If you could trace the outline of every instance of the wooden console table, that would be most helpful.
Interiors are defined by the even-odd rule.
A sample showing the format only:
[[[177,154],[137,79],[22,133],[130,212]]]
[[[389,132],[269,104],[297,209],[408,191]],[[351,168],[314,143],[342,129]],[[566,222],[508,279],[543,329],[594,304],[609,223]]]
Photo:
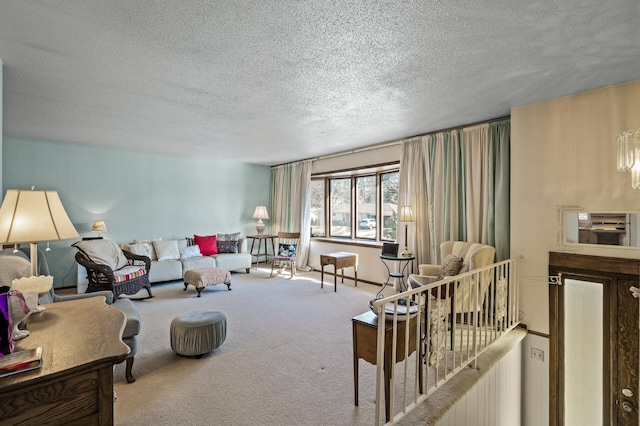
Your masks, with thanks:
[[[120,311],[107,305],[103,297],[93,297],[45,305],[45,311],[31,315],[26,321],[30,336],[16,342],[16,351],[42,346],[42,368],[0,378],[0,425],[31,424],[62,425],[72,424],[95,425],[113,425],[113,365],[123,361],[130,350],[120,339],[125,323],[125,315]]]
[[[370,310],[352,318],[353,334],[354,389],[355,405],[358,406],[358,385],[359,373],[358,360],[361,358],[370,363],[376,365],[377,359],[377,341],[378,317]],[[385,338],[384,359],[385,403],[386,421],[390,421],[390,393],[392,352],[393,346],[393,321],[385,321]],[[407,321],[397,321],[398,328],[396,339],[396,363],[405,360],[405,329]],[[408,321],[410,329],[409,336],[409,355],[416,351],[417,314]],[[419,385],[422,390],[422,367],[419,371]]]
[[[354,267],[354,283],[357,288],[357,271],[358,255],[354,253],[342,252],[333,252],[335,253],[323,254],[320,256],[321,270],[321,288],[323,288],[324,280],[324,269],[325,265],[334,265],[334,292],[337,291],[337,271],[341,269],[342,271],[342,283],[344,283],[344,268],[349,267]]]

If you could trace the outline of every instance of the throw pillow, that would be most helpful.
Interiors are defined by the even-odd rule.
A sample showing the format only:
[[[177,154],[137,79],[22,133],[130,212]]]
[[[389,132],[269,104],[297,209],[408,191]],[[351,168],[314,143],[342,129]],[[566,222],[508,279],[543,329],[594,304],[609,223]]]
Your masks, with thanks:
[[[458,256],[452,255],[454,254],[450,254],[445,257],[440,268],[440,276],[441,278],[449,276],[453,276],[458,274],[462,266],[462,258]]]
[[[189,258],[200,257],[202,256],[200,249],[198,245],[193,245],[182,248],[180,248],[180,255],[181,259],[185,259]]]
[[[283,243],[279,244],[278,252],[278,256],[289,257],[295,257],[297,249],[297,244],[281,244]]]
[[[218,242],[223,241],[236,241],[238,240],[241,233],[237,232],[238,233],[224,234],[217,234],[217,240]]]
[[[217,241],[217,235],[208,236],[204,236],[194,235],[194,239],[197,246],[198,245],[203,256],[218,254]]]
[[[219,238],[217,242],[218,252],[221,253],[237,253],[238,251],[238,241],[236,240],[226,240],[220,241]],[[220,233],[219,235],[218,233],[218,239],[219,237]]]
[[[150,244],[148,243],[134,243],[129,246],[129,251],[134,254],[139,255],[146,256],[150,258],[151,258],[151,251]]]
[[[193,246],[197,243],[195,243],[195,238],[191,237],[187,237],[185,238],[187,242],[187,246]]]
[[[166,260],[176,260],[180,259],[180,254],[178,246],[177,240],[168,240],[166,241],[154,241],[153,244],[157,256],[159,261]]]
[[[87,240],[79,241],[71,245],[82,251],[93,263],[109,266],[112,270],[118,270],[128,263],[127,259],[118,245],[110,239],[96,239],[94,240]]]
[[[155,239],[139,240],[134,240],[133,243],[147,243],[149,246],[150,252],[150,256],[149,256],[152,261],[154,260],[158,260],[155,251],[153,244],[153,241],[160,241],[163,239],[161,238],[153,238]]]

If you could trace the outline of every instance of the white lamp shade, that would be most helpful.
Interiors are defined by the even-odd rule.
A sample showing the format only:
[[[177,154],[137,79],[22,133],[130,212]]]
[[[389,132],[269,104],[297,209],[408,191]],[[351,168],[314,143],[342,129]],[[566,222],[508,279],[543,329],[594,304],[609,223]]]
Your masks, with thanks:
[[[108,230],[104,221],[96,221],[93,223],[92,230],[94,232],[105,232]]]
[[[402,206],[399,213],[399,221],[404,222],[413,222],[414,220],[413,214],[411,206]]]
[[[62,240],[77,238],[79,235],[69,218],[60,200],[57,191],[33,190],[8,190],[0,208],[0,242],[15,244]]]
[[[252,218],[259,219],[269,219],[269,216],[267,212],[266,206],[257,206],[253,214]]]

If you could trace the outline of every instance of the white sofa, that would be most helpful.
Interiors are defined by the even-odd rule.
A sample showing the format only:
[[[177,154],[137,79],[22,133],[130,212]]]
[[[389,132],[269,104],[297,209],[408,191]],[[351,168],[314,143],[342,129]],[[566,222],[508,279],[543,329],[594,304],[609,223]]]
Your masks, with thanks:
[[[151,283],[178,280],[182,279],[186,271],[193,269],[207,267],[216,267],[230,271],[243,270],[250,272],[252,258],[247,249],[246,239],[239,238],[238,243],[238,253],[219,253],[214,255],[189,257],[184,252],[188,244],[187,239],[167,240],[156,239],[152,240],[136,240],[130,243],[121,244],[121,248],[137,254],[146,254],[151,258],[151,267],[149,273],[149,279]],[[153,241],[158,242],[155,246],[170,246],[169,255],[165,252],[164,258],[159,259]],[[178,252],[173,251],[173,240],[177,243]],[[142,253],[146,249],[140,246],[146,244],[148,252]]]

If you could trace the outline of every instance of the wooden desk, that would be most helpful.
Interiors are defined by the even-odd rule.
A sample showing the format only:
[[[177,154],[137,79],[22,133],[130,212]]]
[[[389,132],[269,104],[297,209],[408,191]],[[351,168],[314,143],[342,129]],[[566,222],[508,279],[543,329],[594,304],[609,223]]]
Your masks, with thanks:
[[[360,357],[370,363],[376,365],[378,317],[372,311],[368,311],[352,318],[353,334],[354,387],[355,406],[358,406],[358,380],[359,374],[358,361]],[[386,421],[390,421],[390,397],[391,367],[392,357],[393,321],[386,321],[385,332],[384,365],[383,365],[385,385],[385,403]],[[407,321],[397,321],[398,329],[396,339],[396,362],[404,361],[405,353],[405,333]],[[417,315],[408,321],[410,329],[409,334],[409,355],[413,353],[416,349]],[[422,388],[422,368],[420,368],[419,375],[420,390]]]
[[[275,253],[275,245],[274,241],[277,235],[251,235],[246,238],[252,239],[251,248],[250,247],[249,252],[252,256],[256,256],[256,269],[258,266],[260,256],[265,256],[265,262],[268,262],[268,257],[267,240],[271,240],[272,249],[272,253]],[[258,242],[258,250],[256,254],[253,254],[253,250],[256,239]],[[261,252],[261,247],[264,240],[264,253]]]
[[[102,296],[45,305],[47,310],[30,316],[26,322],[31,335],[17,342],[15,351],[42,346],[42,368],[0,378],[0,425],[31,424],[61,425],[72,424],[95,425],[113,425],[113,365],[123,361],[130,350],[120,339],[125,323],[125,315],[120,311],[107,305]]]
[[[344,283],[344,268],[349,267],[354,267],[354,282],[357,287],[357,271],[358,255],[354,253],[342,252],[336,252],[334,253],[324,254],[320,256],[321,264],[321,288],[323,288],[324,265],[334,265],[334,292],[337,291],[337,272],[340,268],[342,271],[342,283]]]

